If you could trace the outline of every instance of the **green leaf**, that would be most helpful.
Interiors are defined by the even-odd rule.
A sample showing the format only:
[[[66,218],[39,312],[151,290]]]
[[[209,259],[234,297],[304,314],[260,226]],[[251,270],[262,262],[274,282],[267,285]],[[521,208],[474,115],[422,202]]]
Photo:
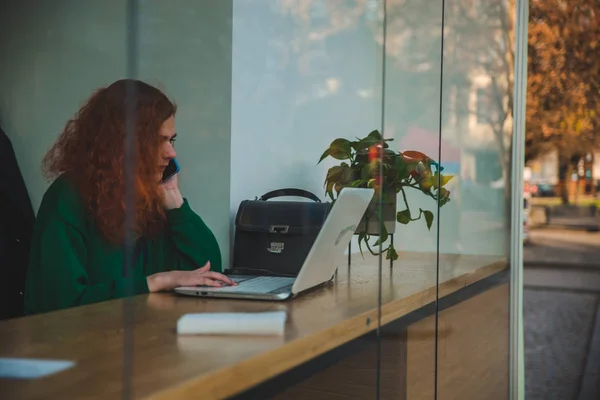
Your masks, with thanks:
[[[381,141],[382,139],[382,137],[379,131],[377,130],[372,130],[367,137],[368,138],[374,139],[377,141]]]
[[[367,165],[364,165],[361,171],[361,179],[368,182],[371,177],[371,168],[369,164],[365,164]]]
[[[395,168],[397,173],[397,179],[401,180],[406,178],[408,177],[410,172],[408,166],[401,157],[397,157],[396,160],[395,164]]]
[[[396,261],[398,259],[398,255],[394,247],[392,246],[390,246],[387,251],[386,255],[386,259],[391,259],[394,261]]]
[[[368,137],[361,139],[357,146],[357,151],[366,150],[370,148],[372,146],[380,142],[376,139]]]
[[[430,211],[425,210],[421,210],[423,213],[425,217],[426,225],[427,223],[428,230],[430,230],[433,222],[434,216],[432,212]]]
[[[351,141],[350,144],[351,148],[355,150],[355,151],[358,150],[360,143],[360,139],[356,138],[359,140],[355,141]]]
[[[337,194],[339,194],[342,189],[348,185],[338,182],[336,184],[335,182],[334,188]]]
[[[354,147],[356,151],[369,149],[372,146],[382,143],[382,138],[378,130],[373,130],[368,136],[364,138],[359,140],[359,141]],[[383,139],[383,146],[386,150],[389,146],[386,142],[391,141],[394,139]],[[389,149],[388,153],[394,154],[396,153]]]
[[[328,182],[326,186],[326,192],[332,200],[336,200],[335,199],[333,195],[333,189],[335,182]]]
[[[433,176],[433,188],[437,188],[438,186],[438,181],[442,182],[441,183],[441,187],[443,187],[455,176],[453,175],[441,175],[441,179],[437,171],[436,172]]]
[[[342,165],[342,177],[341,175],[340,183],[342,183],[346,185],[355,180],[355,175],[353,169],[349,167],[346,163],[341,163],[346,165]]]
[[[360,187],[365,184],[366,184],[366,181],[360,180],[355,180],[350,183],[351,188],[352,187]]]
[[[329,148],[326,150],[325,151],[320,158],[318,162],[319,163],[324,159],[329,156],[330,156],[330,148]]]
[[[370,237],[371,236],[367,234],[365,237],[364,242],[367,248],[371,255],[376,256],[378,255],[371,247],[369,243]]]
[[[441,180],[441,185],[442,187],[446,185],[454,176],[455,175],[442,175]]]
[[[337,138],[330,144],[329,152],[332,157],[337,159],[342,160],[350,158],[351,150],[351,145],[349,140],[341,138]]]
[[[336,166],[332,167],[328,170],[327,175],[325,181],[326,184],[333,183],[337,186],[343,185],[344,186],[348,185],[349,183],[353,181],[354,175],[353,170],[345,162],[340,166]]]
[[[327,172],[326,178],[325,180],[325,184],[333,184],[339,181],[342,175],[342,167],[338,166],[335,166],[330,168]]]
[[[411,221],[411,217],[410,212],[407,208],[406,210],[400,211],[397,214],[397,221],[402,224],[407,224]]]
[[[382,224],[382,231],[380,236],[378,239],[374,244],[374,246],[379,246],[380,243],[384,243],[388,238],[388,233],[385,224]]]
[[[362,241],[365,240],[366,232],[363,232],[359,234],[358,238],[358,242],[359,248],[361,255],[361,256],[365,257],[364,256],[362,248]]]

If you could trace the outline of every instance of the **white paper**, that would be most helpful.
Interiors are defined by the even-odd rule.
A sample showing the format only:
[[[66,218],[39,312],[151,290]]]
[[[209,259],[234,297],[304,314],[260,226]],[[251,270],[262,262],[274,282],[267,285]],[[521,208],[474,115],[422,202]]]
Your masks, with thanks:
[[[185,314],[178,320],[177,327],[177,333],[182,334],[228,335],[283,335],[285,331],[285,324],[287,315],[285,311],[276,311],[272,312],[248,313],[207,313]]]
[[[0,378],[27,379],[35,379],[50,375],[64,370],[73,366],[75,362],[63,360],[45,360],[37,359],[15,358],[0,358]]]

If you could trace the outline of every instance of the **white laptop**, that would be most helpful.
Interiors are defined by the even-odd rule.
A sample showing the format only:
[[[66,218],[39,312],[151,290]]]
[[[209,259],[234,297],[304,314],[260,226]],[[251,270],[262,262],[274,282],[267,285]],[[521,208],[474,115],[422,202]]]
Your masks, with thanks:
[[[328,282],[332,279],[337,267],[336,263],[347,247],[356,229],[374,194],[374,190],[366,188],[343,188],[329,213],[310,250],[304,261],[297,277],[262,276],[253,271],[251,275],[227,275],[233,280],[237,282],[238,286],[212,287],[200,286],[175,288],[175,292],[181,294],[201,297],[218,298],[231,298],[265,300],[284,300],[294,297],[300,293]],[[256,266],[255,271],[260,271],[260,266]]]

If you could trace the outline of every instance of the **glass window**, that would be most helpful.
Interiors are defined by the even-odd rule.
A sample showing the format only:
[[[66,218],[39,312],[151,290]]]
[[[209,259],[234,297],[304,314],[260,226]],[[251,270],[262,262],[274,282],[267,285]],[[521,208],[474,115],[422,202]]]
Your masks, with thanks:
[[[68,394],[142,397],[151,395],[241,398],[489,398],[508,389],[509,267],[511,220],[512,117],[514,66],[514,3],[462,0],[449,2],[389,1],[272,0],[55,2],[12,1],[0,18],[0,119],[21,174],[31,217],[22,264],[27,270],[20,277],[25,317],[0,324],[2,348],[0,356],[75,361],[70,369],[42,380],[8,383],[10,394]],[[4,191],[0,200],[3,208],[13,210]]]

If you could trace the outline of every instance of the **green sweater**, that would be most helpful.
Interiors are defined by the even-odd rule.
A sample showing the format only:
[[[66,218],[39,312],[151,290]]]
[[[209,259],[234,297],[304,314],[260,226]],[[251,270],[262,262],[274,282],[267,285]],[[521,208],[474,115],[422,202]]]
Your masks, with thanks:
[[[50,185],[44,196],[38,212],[32,240],[25,292],[25,313],[32,314],[98,302],[149,292],[146,277],[158,272],[173,270],[192,270],[203,266],[207,261],[211,261],[211,270],[221,271],[222,260],[218,244],[212,232],[191,208],[186,199],[180,208],[166,211],[168,223],[164,233],[153,239],[139,240],[136,246],[137,262],[127,271],[124,265],[124,247],[111,244],[102,235],[75,188],[62,175]]]

